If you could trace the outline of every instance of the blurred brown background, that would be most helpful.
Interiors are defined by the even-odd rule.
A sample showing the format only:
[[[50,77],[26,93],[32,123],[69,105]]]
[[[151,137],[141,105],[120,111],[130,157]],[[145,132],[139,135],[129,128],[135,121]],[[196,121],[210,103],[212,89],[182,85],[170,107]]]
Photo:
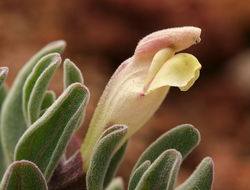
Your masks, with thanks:
[[[132,55],[138,41],[144,36],[156,30],[177,26],[192,25],[202,27],[202,42],[187,50],[196,56],[203,66],[200,78],[188,92],[181,92],[177,89],[172,89],[162,106],[151,120],[131,139],[126,156],[119,171],[119,175],[123,176],[126,183],[130,172],[138,157],[149,144],[163,133],[176,125],[184,123],[192,123],[200,130],[202,139],[200,144],[184,162],[180,172],[178,183],[185,181],[204,156],[211,156],[215,163],[215,173],[214,190],[243,190],[250,189],[250,68],[250,4],[248,0],[212,0],[208,1],[200,0],[106,0],[99,1],[83,0],[60,1],[54,0],[34,1],[0,0],[0,66],[9,66],[10,70],[7,82],[10,87],[18,71],[23,65],[36,51],[49,42],[60,39],[66,40],[68,45],[63,56],[71,58],[81,69],[84,75],[85,81],[91,92],[91,99],[87,112],[87,117],[79,136],[83,138],[90,119],[100,95],[112,73],[122,61]],[[62,84],[57,82],[62,78],[62,68],[60,68],[53,80],[51,87],[59,95],[62,90]]]

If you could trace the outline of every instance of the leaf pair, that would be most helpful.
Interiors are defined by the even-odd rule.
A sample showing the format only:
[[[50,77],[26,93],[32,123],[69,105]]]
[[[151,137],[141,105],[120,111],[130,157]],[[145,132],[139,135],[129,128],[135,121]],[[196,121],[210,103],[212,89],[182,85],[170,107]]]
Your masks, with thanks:
[[[57,53],[51,53],[41,58],[28,77],[24,85],[23,90],[23,110],[24,116],[27,122],[27,126],[29,126],[33,123],[39,118],[42,104],[46,104],[42,102],[44,101],[45,93],[51,78],[56,70],[59,66],[61,62],[61,58],[59,54]],[[45,99],[46,103],[49,100]]]
[[[199,143],[200,139],[200,135],[197,129],[190,125],[181,125],[175,128],[164,134],[148,147],[138,160],[134,168],[130,178],[128,190],[139,190],[143,189],[173,190],[175,186],[176,180],[180,166],[183,160]],[[211,189],[212,180],[213,174],[211,160],[210,158],[207,158],[201,163],[202,167],[198,167],[192,176],[181,186],[180,185],[180,190],[186,189],[187,183],[190,190],[197,188],[200,190],[207,190]],[[208,164],[207,160],[211,161]]]

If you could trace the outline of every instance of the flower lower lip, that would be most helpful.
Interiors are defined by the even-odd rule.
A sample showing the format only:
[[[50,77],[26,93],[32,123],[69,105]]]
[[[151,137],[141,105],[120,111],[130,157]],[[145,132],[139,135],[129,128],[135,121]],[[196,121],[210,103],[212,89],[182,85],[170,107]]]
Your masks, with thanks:
[[[166,62],[169,59],[174,56],[175,52],[173,48],[165,48],[160,50],[153,56],[152,62],[149,68],[146,81],[142,92],[147,93],[147,91],[151,83],[154,79],[154,78],[157,74],[161,68]]]

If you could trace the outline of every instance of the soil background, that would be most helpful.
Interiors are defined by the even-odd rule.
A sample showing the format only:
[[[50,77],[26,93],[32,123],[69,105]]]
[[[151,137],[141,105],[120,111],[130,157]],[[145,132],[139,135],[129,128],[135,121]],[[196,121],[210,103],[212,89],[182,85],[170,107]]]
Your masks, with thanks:
[[[99,98],[109,78],[122,61],[131,56],[139,40],[144,36],[156,30],[177,26],[192,25],[202,28],[201,43],[185,51],[195,55],[203,66],[200,78],[188,92],[181,92],[177,89],[172,88],[163,104],[152,119],[135,135],[131,138],[126,155],[119,170],[118,175],[123,177],[126,184],[132,168],[139,156],[147,146],[163,133],[175,126],[184,123],[190,123],[199,129],[202,138],[200,144],[183,163],[179,176],[178,183],[182,182],[188,177],[203,158],[209,156],[213,158],[215,165],[215,171],[214,190],[243,190],[250,189],[250,37],[250,5],[248,0],[212,0],[208,1],[196,0],[107,0],[74,0],[70,1],[48,0],[39,1],[29,0],[0,0],[0,66],[8,66],[10,70],[7,82],[10,87],[18,71],[33,54],[46,44],[59,39],[67,40],[67,48],[62,57],[67,57],[77,64],[83,73],[85,81],[91,92],[91,99],[87,109],[87,115],[84,123],[78,134],[80,138],[84,137],[90,119]],[[56,74],[50,87],[59,95],[62,91],[63,84],[57,81],[62,81],[62,67]]]

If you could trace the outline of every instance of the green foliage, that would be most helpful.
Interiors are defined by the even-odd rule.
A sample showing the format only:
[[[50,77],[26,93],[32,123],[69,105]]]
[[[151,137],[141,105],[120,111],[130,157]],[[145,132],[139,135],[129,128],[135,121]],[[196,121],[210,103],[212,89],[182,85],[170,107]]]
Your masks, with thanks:
[[[15,150],[15,160],[29,160],[35,163],[40,169],[44,175],[47,181],[49,179],[64,151],[72,135],[81,115],[81,113],[85,108],[88,101],[88,92],[85,87],[78,83],[75,83],[68,87],[64,92],[45,113],[42,117],[37,120],[34,124],[30,126],[19,140]]]
[[[211,158],[207,157],[206,159],[205,157],[193,173],[183,184],[179,186],[176,190],[209,190],[212,188],[213,176],[213,162]]]
[[[77,82],[83,84],[84,84],[83,76],[82,76],[81,72],[77,66],[71,61],[69,59],[65,59],[63,67],[64,69],[64,85],[64,89],[65,89],[70,85]],[[77,125],[76,130],[80,127],[83,122],[84,118],[84,116],[85,112],[84,111],[80,117],[79,121]]]
[[[196,146],[197,146],[200,140],[200,135],[197,129],[190,125],[186,124],[177,127],[164,134],[153,143],[146,149],[139,159],[130,177],[128,188],[130,190],[144,190],[150,189],[174,190],[180,166],[183,160],[182,154],[185,157]],[[95,147],[91,160],[90,167],[87,174],[87,189],[92,189],[101,190],[105,188],[103,180],[109,175],[106,168],[111,166],[112,162],[110,160],[114,153],[115,148],[119,142],[121,134],[119,133],[125,126],[113,126],[104,131]],[[207,190],[207,186],[211,187],[212,182],[213,170],[206,169],[202,169],[202,174],[198,175],[194,173],[183,185],[184,189],[186,189],[185,184],[189,184],[186,186],[195,186],[199,185],[200,189],[198,190]],[[203,178],[208,180],[203,182]],[[212,166],[211,159],[210,161],[210,166]],[[121,159],[121,155],[117,160]],[[200,171],[199,167],[197,170]]]
[[[84,82],[81,72],[76,66],[73,62],[68,59],[67,58],[64,62],[64,88],[66,89],[69,85],[73,83],[78,82],[82,84],[84,83]]]
[[[164,134],[160,137],[152,144],[150,145],[140,157],[135,166],[133,170],[133,171],[141,164],[145,161],[148,160],[152,163],[155,159],[157,159],[160,154],[164,151],[168,149],[175,149],[181,153],[183,159],[199,144],[200,140],[200,135],[197,129],[196,129],[191,125],[187,124],[183,124],[171,130]]]
[[[119,144],[123,137],[126,135],[127,131],[127,127],[122,125],[116,125],[106,130],[100,138],[95,147],[94,152],[92,155],[90,166],[88,170],[86,179],[87,181],[87,188],[90,189],[101,190],[103,189],[105,176],[116,148]]]
[[[3,84],[7,76],[8,72],[8,68],[4,67],[0,67],[0,115],[1,115],[2,105],[4,101],[6,96],[7,96],[7,90],[5,86]],[[2,143],[0,143],[0,178],[1,178],[5,171],[7,166],[4,153],[3,150]],[[0,118],[0,129],[1,127],[1,117]],[[1,130],[0,133],[1,135]]]
[[[162,190],[169,189],[173,189],[171,181],[171,178],[176,178],[176,174],[175,170],[179,170],[180,165],[181,161],[181,154],[175,150],[174,149],[170,149],[163,152],[150,166],[144,173],[142,176],[135,189],[138,190],[142,189],[147,190],[157,189]]]
[[[57,41],[49,44],[43,48],[31,58],[18,74],[7,96],[2,108],[1,118],[1,138],[3,145],[4,150],[8,163],[13,162],[13,157],[14,151],[16,144],[28,126],[27,126],[23,111],[23,87],[26,80],[34,67],[42,57],[50,53],[57,52],[59,53],[63,51],[66,45],[64,41]]]
[[[8,68],[6,67],[0,67],[0,87],[1,87],[5,80],[7,76],[8,72]]]
[[[87,173],[83,173],[83,160],[79,150],[81,142],[79,142],[74,155],[66,159],[67,146],[73,142],[72,136],[81,125],[84,119],[86,109],[89,99],[89,91],[85,85],[81,72],[74,63],[67,59],[63,63],[64,74],[63,79],[64,92],[56,99],[55,93],[47,88],[54,73],[61,63],[61,57],[59,53],[63,51],[65,45],[65,41],[58,41],[47,45],[34,56],[30,60],[19,73],[9,93],[4,84],[9,68],[0,67],[0,125],[1,130],[0,153],[0,177],[3,177],[0,186],[0,190],[13,190],[17,189],[28,190],[64,190],[69,189],[80,190],[84,189],[91,190],[124,190],[124,184],[122,178],[118,177],[114,178],[118,168],[125,153],[128,141],[121,146],[119,146],[128,132],[128,127],[121,124],[115,124],[111,127],[107,126],[95,146]],[[145,190],[149,189],[166,190],[211,190],[213,181],[213,160],[208,157],[204,159],[190,177],[182,184],[175,189],[176,181],[181,163],[185,158],[200,142],[200,135],[198,130],[191,125],[185,124],[176,127],[164,134],[152,143],[142,154],[135,165],[131,174],[127,190]]]
[[[46,91],[46,92],[43,99],[41,107],[41,112],[44,111],[51,106],[54,102],[56,98],[56,95],[54,91],[50,90],[51,91]]]
[[[127,140],[127,142],[123,144],[121,148],[115,153],[111,160],[107,171],[105,176],[104,183],[104,187],[108,186],[112,179],[115,175],[120,164],[123,157],[125,153],[128,142]]]
[[[23,110],[27,123],[28,127],[29,126],[33,123],[39,118],[42,104],[45,94],[47,88],[50,80],[53,74],[57,68],[60,64],[61,60],[60,55],[56,53],[52,53],[43,57],[37,64],[33,69],[26,81],[23,88]]]
[[[41,172],[37,166],[33,163],[32,162],[23,160],[24,161],[17,161],[12,163],[8,168],[1,182],[0,189],[1,190],[48,190],[47,185],[45,180]]]
[[[2,106],[2,105],[7,95],[7,90],[5,86],[3,85],[1,86],[0,87],[0,112],[1,114]]]
[[[136,187],[142,176],[149,167],[150,167],[151,163],[149,160],[147,160],[141,164],[133,173],[131,176],[129,181],[128,190],[134,190]]]

